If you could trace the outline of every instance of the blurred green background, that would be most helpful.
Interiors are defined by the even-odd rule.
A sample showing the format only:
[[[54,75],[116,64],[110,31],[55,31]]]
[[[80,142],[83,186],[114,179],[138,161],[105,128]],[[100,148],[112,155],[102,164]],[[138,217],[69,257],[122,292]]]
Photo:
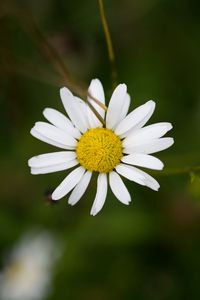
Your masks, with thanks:
[[[90,208],[95,195],[96,179],[94,178],[87,193],[75,207],[68,206],[65,198],[58,203],[50,203],[46,194],[57,186],[65,176],[65,171],[49,175],[31,176],[26,162],[31,156],[56,150],[53,146],[48,145],[34,139],[29,132],[35,121],[43,120],[42,111],[45,107],[52,107],[64,112],[59,97],[59,88],[65,84],[53,66],[54,62],[42,53],[43,46],[37,35],[31,28],[31,15],[35,20],[38,27],[62,58],[77,84],[83,83],[87,86],[92,78],[100,78],[105,88],[107,100],[111,94],[110,70],[107,55],[107,50],[98,10],[98,2],[93,0],[77,1],[62,0],[22,1],[0,0],[0,54],[1,150],[0,241],[0,270],[4,269],[4,258],[13,246],[30,229],[48,230],[61,240],[64,248],[63,253],[55,268],[49,300],[80,299],[110,299],[165,300],[200,299],[200,177],[197,173],[184,172],[180,174],[168,174],[164,171],[152,173],[162,186],[157,193],[126,180],[126,185],[131,192],[133,200],[129,207],[124,206],[117,201],[110,192],[103,210],[95,218],[89,215]],[[136,0],[110,1],[106,0],[105,6],[115,50],[119,82],[125,82],[132,98],[131,109],[150,99],[156,100],[157,107],[151,122],[169,121],[173,123],[175,129],[170,133],[175,139],[175,146],[157,156],[165,162],[166,169],[190,167],[200,165],[200,122],[200,3],[196,0]]]

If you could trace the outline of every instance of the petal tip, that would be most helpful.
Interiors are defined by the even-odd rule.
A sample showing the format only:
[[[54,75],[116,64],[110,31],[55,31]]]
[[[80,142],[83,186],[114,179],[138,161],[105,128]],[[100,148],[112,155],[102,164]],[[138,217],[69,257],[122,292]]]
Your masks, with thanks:
[[[54,109],[52,108],[47,107],[45,108],[44,109],[42,113],[45,117],[50,113],[54,111]]]
[[[50,110],[50,108],[47,108],[47,107],[43,109],[43,114]]]
[[[95,78],[91,80],[91,84],[92,82],[101,83],[101,81],[97,78]]]
[[[117,86],[121,86],[121,88],[123,88],[127,93],[127,85],[124,83],[122,83]]]
[[[33,158],[30,158],[27,162],[28,166],[31,167],[32,166],[32,162]]]
[[[164,168],[164,164],[162,162],[162,164],[160,167],[161,172]]]
[[[156,102],[154,100],[150,100],[146,103],[154,107],[156,106]]]
[[[175,141],[174,142],[174,138],[170,137],[168,137],[169,144],[168,148],[172,146],[173,145]]]
[[[35,125],[31,128],[30,133],[34,138],[35,136]]]
[[[118,84],[114,90],[114,91],[121,90],[124,92],[122,93],[127,93],[127,85],[125,83],[122,83]]]
[[[96,216],[99,212],[96,208],[93,207],[90,212],[91,217],[92,216]]]
[[[38,171],[37,173],[35,169],[31,167],[30,173],[32,174],[30,175],[39,175]]]
[[[64,96],[64,93],[66,95],[67,94],[71,96],[72,96],[72,94],[70,90],[66,87],[62,87],[61,89],[60,87],[60,95],[63,96]]]
[[[61,94],[66,91],[64,90],[67,88],[63,87],[61,88],[60,89],[60,94]]]
[[[54,191],[51,196],[52,200],[56,201],[60,199],[61,198],[57,196],[59,195],[56,195],[55,191]]]

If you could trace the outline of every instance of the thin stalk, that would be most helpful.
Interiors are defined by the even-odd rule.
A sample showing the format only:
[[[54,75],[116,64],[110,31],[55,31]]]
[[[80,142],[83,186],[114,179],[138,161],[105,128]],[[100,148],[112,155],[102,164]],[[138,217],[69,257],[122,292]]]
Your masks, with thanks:
[[[43,44],[44,50],[45,48],[47,52],[54,63],[55,67],[62,76],[64,76],[67,81],[70,79],[69,71],[68,70],[66,66],[55,49],[48,41],[44,35],[39,29],[33,21],[33,29],[41,42]]]
[[[100,115],[94,108],[90,102],[88,101],[87,103],[90,108],[96,116],[105,127],[105,121],[104,120]]]
[[[110,62],[111,72],[112,87],[115,88],[117,84],[117,74],[116,67],[114,50],[112,41],[108,25],[107,19],[105,13],[104,3],[103,0],[98,0],[99,5],[99,9],[101,21],[104,32],[106,42],[107,46],[109,62]]]
[[[29,22],[28,22],[30,29],[31,32],[35,38],[37,45],[42,53],[46,55],[47,54],[51,62],[53,61],[54,67],[58,72],[62,79],[62,81],[66,82],[69,88],[72,90],[86,102],[87,102],[90,108],[102,124],[105,125],[104,121],[97,111],[87,99],[87,92],[81,87],[75,84],[70,75],[68,70],[66,66],[57,52],[53,47],[48,41],[45,36],[39,29],[33,20],[30,18]],[[106,111],[107,107],[94,97],[90,95],[88,96],[101,107]]]
[[[106,111],[107,111],[107,106],[105,105],[96,98],[93,96],[88,92],[87,94],[89,98],[90,98],[98,105],[103,109]]]
[[[182,174],[189,174],[195,172],[193,173],[200,171],[200,166],[194,166],[192,167],[173,168],[167,168],[163,171],[158,174],[161,176],[166,176]]]
[[[17,63],[17,62],[10,64],[6,62],[4,62],[3,66],[6,72],[14,74],[18,74],[23,76],[28,77],[39,82],[41,82],[54,86],[59,87],[62,85],[64,85],[64,81],[60,79],[60,77],[54,75],[56,74],[50,74],[49,69],[48,71],[40,66],[36,66],[33,64],[29,62],[25,61],[21,61]]]

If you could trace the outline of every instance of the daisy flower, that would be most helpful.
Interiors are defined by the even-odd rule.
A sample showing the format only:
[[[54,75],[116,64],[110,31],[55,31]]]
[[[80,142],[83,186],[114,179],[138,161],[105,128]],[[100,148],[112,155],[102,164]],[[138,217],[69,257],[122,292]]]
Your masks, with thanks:
[[[58,241],[47,231],[36,233],[29,233],[22,237],[22,238],[14,247],[9,255],[9,258],[3,270],[0,274],[0,299],[5,300],[41,300],[47,297],[51,289],[52,283],[54,266],[61,253],[59,253],[61,249],[58,246]]]
[[[131,200],[131,197],[121,177],[124,177],[141,185],[146,186],[156,191],[159,189],[159,183],[152,177],[145,172],[136,167],[140,167],[158,170],[163,169],[163,163],[157,158],[150,154],[169,148],[174,142],[173,138],[167,137],[162,138],[173,126],[169,123],[165,122],[144,126],[153,114],[155,107],[155,102],[151,100],[140,106],[128,114],[130,102],[130,97],[125,84],[119,84],[114,91],[111,97],[108,107],[106,111],[100,106],[95,103],[91,97],[97,99],[104,105],[105,101],[104,91],[101,82],[97,79],[92,80],[88,90],[88,100],[105,122],[105,127],[100,121],[85,102],[71,93],[66,87],[61,88],[60,93],[61,99],[68,116],[68,117],[54,109],[50,108],[46,108],[43,112],[44,117],[52,124],[44,122],[37,122],[31,130],[32,135],[42,141],[65,150],[65,151],[56,152],[39,155],[32,158],[28,161],[32,174],[43,174],[65,170],[77,166],[60,184],[52,194],[52,200],[58,200],[65,196],[70,192],[68,203],[72,205],[76,204],[84,194],[89,184],[93,172],[97,172],[98,174],[96,195],[91,210],[91,215],[96,215],[102,208],[105,202],[108,188],[108,183],[115,197],[121,202],[128,205]]]

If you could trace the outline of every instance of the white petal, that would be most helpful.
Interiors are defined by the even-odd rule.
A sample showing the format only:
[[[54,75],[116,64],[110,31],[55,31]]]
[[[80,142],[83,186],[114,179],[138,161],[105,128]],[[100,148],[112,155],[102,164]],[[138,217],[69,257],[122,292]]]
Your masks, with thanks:
[[[33,136],[38,139],[44,142],[57,147],[65,149],[69,149],[72,147],[68,147],[57,142],[53,141],[42,135],[40,133],[35,130],[35,128],[32,128],[30,132],[32,136]]]
[[[68,200],[68,203],[72,205],[75,205],[81,198],[85,192],[88,186],[91,179],[92,172],[88,171],[83,175],[83,176],[79,183],[76,186],[72,192]]]
[[[107,177],[105,173],[101,173],[98,175],[97,186],[97,190],[95,198],[90,214],[94,216],[101,210],[105,202],[107,193]]]
[[[71,172],[60,184],[55,190],[52,195],[52,199],[54,200],[58,200],[65,196],[68,193],[76,186],[81,179],[85,171],[85,169],[81,166]]]
[[[143,143],[147,140],[159,138],[166,134],[168,131],[172,129],[172,125],[170,123],[166,123],[162,122],[164,123],[158,123],[147,126],[135,131],[133,134],[129,136],[129,135],[124,139],[123,144],[124,147],[129,147]]]
[[[134,130],[141,128],[146,124],[151,117],[155,109],[156,105],[156,103],[152,100],[151,100],[146,103],[150,102],[149,109],[148,113],[146,114],[145,118],[142,119],[141,122],[138,123],[134,128]]]
[[[80,138],[81,135],[78,129],[74,127],[70,120],[63,114],[56,110],[51,108],[45,108],[45,111],[44,109],[43,114],[48,121],[57,127],[65,131],[70,135],[75,138]]]
[[[158,182],[152,177],[145,172],[137,168],[132,166],[128,166],[123,164],[121,164],[116,167],[117,172],[128,179],[140,184],[144,186],[146,186],[156,191],[158,190],[160,186]]]
[[[82,106],[81,106],[76,97],[73,97],[72,93],[65,87],[60,89],[60,93],[61,99],[65,108],[65,109],[73,124],[83,133],[88,130],[88,124],[85,113],[84,109],[81,109]]]
[[[158,190],[160,187],[159,183],[151,176],[148,174],[146,174],[146,178],[145,182],[147,187],[151,188],[153,190],[158,191]]]
[[[125,163],[137,166],[148,168],[156,170],[162,170],[164,166],[164,164],[157,158],[153,156],[145,154],[135,153],[136,154],[132,154],[125,156],[122,157],[121,160],[122,161]]]
[[[92,96],[102,103],[103,104],[105,104],[105,99],[104,90],[102,85],[99,79],[93,79],[90,84],[88,91],[90,94]],[[100,108],[99,113],[100,113],[103,118],[105,114],[105,110]],[[93,103],[94,101],[89,96],[88,99],[89,100]],[[97,105],[97,108],[99,108],[99,105],[95,104]]]
[[[86,102],[82,100],[82,99],[76,96],[74,96],[74,99],[78,106],[79,106],[80,110],[84,116],[85,122],[86,122],[86,126],[89,127],[89,124],[87,118],[87,107]]]
[[[173,145],[174,141],[174,139],[169,137],[165,137],[167,138],[162,138],[148,141],[144,141],[144,143],[139,145],[136,145],[132,147],[127,147],[123,149],[123,152],[127,154],[139,153],[150,154],[158,152],[166,149]]]
[[[98,100],[103,104],[105,104],[105,97],[103,87],[101,83],[98,79],[93,79],[90,84],[89,88],[88,89],[88,93],[92,96]],[[87,113],[88,119],[90,126],[90,128],[102,127],[103,126],[99,119],[98,119],[88,105],[87,106]],[[104,120],[105,114],[105,110],[102,108],[97,104],[96,104],[92,98],[88,97],[88,100]]]
[[[123,164],[119,164],[116,168],[117,173],[118,173],[128,179],[142,185],[145,185],[144,181],[146,177],[139,172],[138,172],[136,168],[128,165],[126,165],[122,163]]]
[[[125,84],[119,84],[114,91],[111,97],[108,108],[106,118],[106,127],[110,129],[113,129],[117,124],[120,120],[121,116],[121,114],[125,101],[127,92],[127,88]]]
[[[56,172],[66,170],[71,168],[75,166],[80,163],[75,159],[74,159],[67,162],[60,163],[47,166],[41,167],[31,167],[31,174],[37,175],[40,174],[44,174]]]
[[[40,140],[51,145],[64,149],[66,149],[71,150],[75,148],[70,146],[64,145],[62,144],[57,141],[51,139],[41,134],[34,128],[32,128],[30,132],[31,134],[31,135]]]
[[[42,138],[45,137],[49,142],[49,144],[56,145],[57,147],[57,144],[62,146],[62,148],[67,149],[72,149],[76,147],[77,141],[71,136],[67,134],[67,133],[51,124],[43,122],[36,122],[34,127],[32,128],[31,133],[31,134],[39,139],[43,140],[46,142],[47,141]],[[39,133],[39,135],[36,134]]]
[[[59,151],[61,152],[56,152],[43,154],[36,156],[35,156],[28,160],[28,164],[30,168],[31,167],[37,168],[51,166],[57,164],[65,163],[76,158],[76,153],[72,151]]]
[[[123,106],[120,119],[119,121],[123,120],[126,116],[128,112],[130,105],[130,103],[131,99],[129,94],[127,93],[125,97],[124,105]]]
[[[146,186],[152,189],[153,190],[158,191],[158,190],[160,186],[158,182],[151,176],[145,172],[139,169],[134,167],[136,171],[146,178],[144,180],[145,187]]]
[[[120,177],[116,172],[113,171],[109,173],[109,181],[111,189],[113,193],[119,201],[123,203],[124,204],[128,205],[131,200],[131,198],[130,194],[127,189],[125,185]]]
[[[155,109],[156,104],[154,103],[156,102],[152,101],[152,105],[151,108],[150,108],[148,113],[144,119],[132,128],[123,134],[122,133],[121,138],[123,138],[131,135],[136,131],[144,126],[148,121],[151,117]]]
[[[74,100],[75,100],[77,107],[78,105],[81,112],[84,117],[85,126],[86,126],[88,130],[90,127],[88,119],[87,110],[87,105],[85,101],[84,101],[80,98],[76,96],[74,96]]]
[[[125,134],[127,132],[133,128],[134,128],[137,126],[146,119],[150,112],[151,110],[155,108],[155,102],[154,102],[151,100],[140,106],[127,115],[126,118],[121,121],[118,125],[115,130],[115,133],[120,136]]]

